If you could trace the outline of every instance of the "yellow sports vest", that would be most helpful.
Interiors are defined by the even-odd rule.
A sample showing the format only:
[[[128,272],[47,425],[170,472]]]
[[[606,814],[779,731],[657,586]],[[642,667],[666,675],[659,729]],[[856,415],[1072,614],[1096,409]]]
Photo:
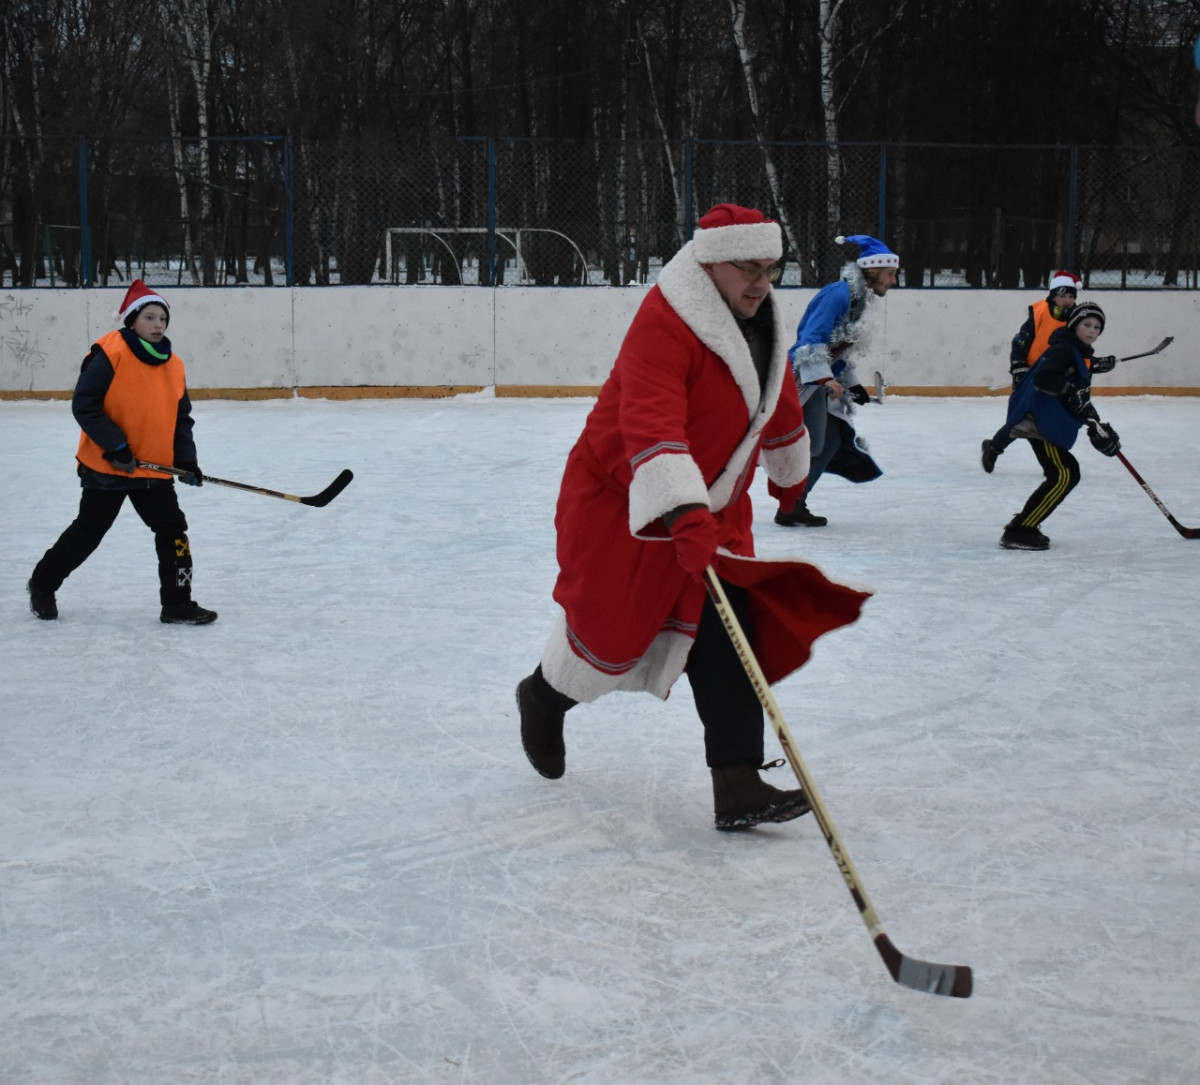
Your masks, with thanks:
[[[115,375],[104,399],[104,412],[121,428],[134,455],[138,460],[173,465],[175,429],[179,403],[186,389],[183,361],[174,353],[162,365],[150,365],[138,359],[117,330],[107,334],[96,342],[111,363]],[[130,478],[103,458],[103,449],[85,433],[81,433],[77,456],[78,461],[96,472]],[[161,474],[136,467],[132,477],[163,478]]]

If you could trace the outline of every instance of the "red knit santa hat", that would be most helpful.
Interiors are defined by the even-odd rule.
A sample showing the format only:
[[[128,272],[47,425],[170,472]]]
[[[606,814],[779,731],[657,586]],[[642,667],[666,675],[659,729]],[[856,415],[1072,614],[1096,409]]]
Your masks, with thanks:
[[[130,285],[117,316],[128,326],[131,322],[133,316],[145,305],[151,303],[159,304],[166,310],[169,324],[169,305],[163,297],[151,289],[140,279],[135,279]]]
[[[1065,270],[1056,270],[1051,275],[1048,288],[1052,294],[1060,289],[1067,289],[1077,294],[1081,284],[1081,279],[1071,271]]]
[[[778,260],[782,253],[782,237],[778,223],[767,219],[761,211],[725,202],[715,206],[700,219],[692,240],[694,256],[700,264],[711,264],[742,260]]]

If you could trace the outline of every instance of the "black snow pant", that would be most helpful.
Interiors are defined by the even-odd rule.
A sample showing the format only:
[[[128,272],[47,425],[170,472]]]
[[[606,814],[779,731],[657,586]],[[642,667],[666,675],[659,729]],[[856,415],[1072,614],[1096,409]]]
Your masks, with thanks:
[[[1039,439],[1030,439],[1030,444],[1045,476],[1045,480],[1030,496],[1021,512],[1014,518],[1013,523],[1020,526],[1037,527],[1055,510],[1080,481],[1081,475],[1079,464],[1070,451],[1058,445]]]
[[[192,560],[185,516],[179,505],[174,484],[129,490],[83,488],[79,514],[37,564],[32,575],[32,582],[44,591],[56,592],[64,580],[94,552],[114,522],[127,496],[142,520],[153,532],[158,564],[161,603],[165,605],[186,602],[191,598]]]
[[[764,756],[764,714],[762,706],[711,598],[706,595],[698,630],[685,667],[699,717],[704,727],[706,762],[711,768],[750,763],[761,766]],[[534,672],[532,690],[539,700],[548,707],[565,713],[578,703],[546,682],[540,666]],[[731,606],[747,636],[751,637],[747,590],[721,581]]]
[[[704,726],[706,763],[711,768],[750,763],[761,766],[764,756],[764,712],[757,695],[711,597],[706,596],[698,631],[685,668],[699,716]],[[749,613],[749,596],[745,589],[722,581],[722,585],[747,638],[753,639]]]

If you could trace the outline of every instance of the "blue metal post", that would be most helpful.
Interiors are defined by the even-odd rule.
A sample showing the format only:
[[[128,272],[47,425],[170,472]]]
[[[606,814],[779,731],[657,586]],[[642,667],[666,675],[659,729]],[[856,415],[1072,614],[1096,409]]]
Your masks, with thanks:
[[[1067,235],[1065,239],[1066,259],[1066,267],[1077,271],[1076,255],[1076,239],[1078,204],[1078,146],[1072,146],[1070,151],[1068,185]]]
[[[288,287],[294,286],[294,177],[292,136],[287,134],[284,141],[285,223],[285,282]],[[269,259],[269,253],[265,256]]]
[[[878,221],[879,237],[886,245],[886,208],[887,186],[887,149],[886,144],[880,144],[880,151],[878,185]]]
[[[493,136],[488,136],[486,140],[487,168],[487,259],[488,263],[486,284],[494,287],[496,283],[496,170],[495,142]]]
[[[684,182],[683,186],[684,216],[684,242],[691,240],[694,231],[693,214],[693,143],[692,139],[685,139],[684,144]]]
[[[92,264],[88,202],[87,138],[80,136],[78,143],[79,150],[78,159],[80,214],[80,258],[81,262],[80,277],[81,286],[89,288],[92,284]]]

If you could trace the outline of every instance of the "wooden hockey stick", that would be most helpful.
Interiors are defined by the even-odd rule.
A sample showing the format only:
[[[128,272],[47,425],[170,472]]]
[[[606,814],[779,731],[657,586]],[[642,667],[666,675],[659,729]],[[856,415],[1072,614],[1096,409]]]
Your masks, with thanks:
[[[322,507],[330,503],[352,481],[353,475],[349,469],[343,469],[331,484],[318,494],[311,496],[299,496],[274,490],[201,474],[204,482],[300,503],[315,507]],[[137,460],[137,466],[177,477],[182,477],[190,473],[175,467]]]
[[[784,753],[808,799],[814,816],[872,939],[893,979],[902,986],[932,994],[964,998],[971,997],[974,976],[969,966],[932,963],[909,957],[898,950],[883,929],[816,785],[798,750],[756,657],[712,566],[705,570],[706,587],[782,746]]]

